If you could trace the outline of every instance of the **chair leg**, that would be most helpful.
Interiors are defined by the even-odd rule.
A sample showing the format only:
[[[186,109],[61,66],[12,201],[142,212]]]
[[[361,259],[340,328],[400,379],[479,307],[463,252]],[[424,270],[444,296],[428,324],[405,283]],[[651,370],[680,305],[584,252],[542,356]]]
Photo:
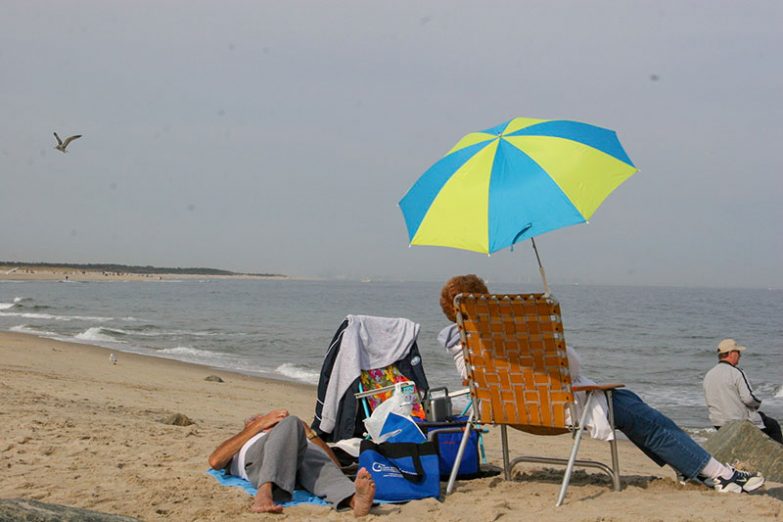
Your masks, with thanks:
[[[612,390],[607,390],[605,393],[608,405],[608,418],[612,431],[613,438],[610,442],[612,461],[613,476],[612,478],[615,492],[621,490],[620,478],[619,461],[615,428],[612,397],[613,393]]]
[[[450,494],[453,490],[460,465],[473,427],[473,422],[475,413],[472,409],[466,425],[463,435],[450,475],[446,490],[446,495]]]
[[[570,456],[568,462],[563,480],[556,504],[556,508],[560,506],[564,500],[573,470],[581,439],[582,434],[584,430],[584,424],[590,409],[594,393],[590,392],[586,395],[588,397],[581,416]]]
[[[505,480],[511,480],[511,474],[509,454],[508,448],[508,444],[507,425],[501,425],[501,437],[502,451],[504,471]]]

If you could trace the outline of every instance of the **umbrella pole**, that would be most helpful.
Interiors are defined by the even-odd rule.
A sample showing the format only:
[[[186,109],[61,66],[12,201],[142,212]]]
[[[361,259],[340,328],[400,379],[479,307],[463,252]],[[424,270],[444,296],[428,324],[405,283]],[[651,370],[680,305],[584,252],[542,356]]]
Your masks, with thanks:
[[[545,292],[545,296],[549,296],[551,293],[546,277],[545,273],[544,268],[541,262],[534,238],[531,237],[531,242],[535,253],[539,268],[539,271],[542,278]]]

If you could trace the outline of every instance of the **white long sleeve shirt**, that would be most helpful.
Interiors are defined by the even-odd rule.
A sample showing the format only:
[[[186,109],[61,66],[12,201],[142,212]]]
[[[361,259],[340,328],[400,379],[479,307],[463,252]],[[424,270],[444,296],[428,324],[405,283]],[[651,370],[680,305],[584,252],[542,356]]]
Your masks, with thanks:
[[[760,428],[764,428],[764,423],[758,412],[761,402],[754,394],[750,383],[742,370],[726,361],[721,361],[706,373],[703,383],[706,404],[708,408],[710,421],[714,426],[720,427],[732,420],[748,420]]]
[[[605,441],[613,440],[614,434],[608,419],[608,405],[605,394],[600,392],[595,392],[588,415],[585,422],[586,427],[589,431],[592,438]],[[594,381],[581,374],[581,360],[576,351],[567,345],[566,350],[569,363],[569,369],[573,386],[583,386],[596,384]],[[584,407],[587,401],[587,392],[574,392],[574,396],[576,405],[577,415],[581,416]]]

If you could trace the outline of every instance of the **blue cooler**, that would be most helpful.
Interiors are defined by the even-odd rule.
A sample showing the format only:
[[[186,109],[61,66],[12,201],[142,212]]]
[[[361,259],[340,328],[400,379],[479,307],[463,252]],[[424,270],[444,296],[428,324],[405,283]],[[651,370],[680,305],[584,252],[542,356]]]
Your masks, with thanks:
[[[460,417],[450,417],[443,421],[439,422],[422,421],[417,424],[434,444],[438,455],[441,480],[447,480],[454,465],[467,421],[467,416]],[[480,471],[479,442],[479,434],[476,430],[472,430],[466,446],[462,461],[459,467],[457,478],[466,479],[477,477]]]

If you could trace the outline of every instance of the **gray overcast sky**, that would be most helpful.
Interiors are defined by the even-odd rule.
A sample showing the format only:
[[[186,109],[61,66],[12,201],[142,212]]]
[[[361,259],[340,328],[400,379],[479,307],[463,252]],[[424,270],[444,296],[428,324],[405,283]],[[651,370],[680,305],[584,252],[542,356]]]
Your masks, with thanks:
[[[351,2],[37,1],[3,1],[0,30],[0,259],[219,267],[234,270],[325,277],[443,280],[456,272],[477,272],[493,280],[539,282],[530,242],[492,256],[432,247],[407,248],[407,231],[396,203],[413,182],[464,134],[519,116],[584,121],[616,130],[640,172],[609,197],[590,223],[550,232],[537,240],[551,282],[773,287],[783,288],[782,188],[783,94],[783,3],[774,1],[526,2]],[[54,150],[52,132],[85,134],[64,155]]]

